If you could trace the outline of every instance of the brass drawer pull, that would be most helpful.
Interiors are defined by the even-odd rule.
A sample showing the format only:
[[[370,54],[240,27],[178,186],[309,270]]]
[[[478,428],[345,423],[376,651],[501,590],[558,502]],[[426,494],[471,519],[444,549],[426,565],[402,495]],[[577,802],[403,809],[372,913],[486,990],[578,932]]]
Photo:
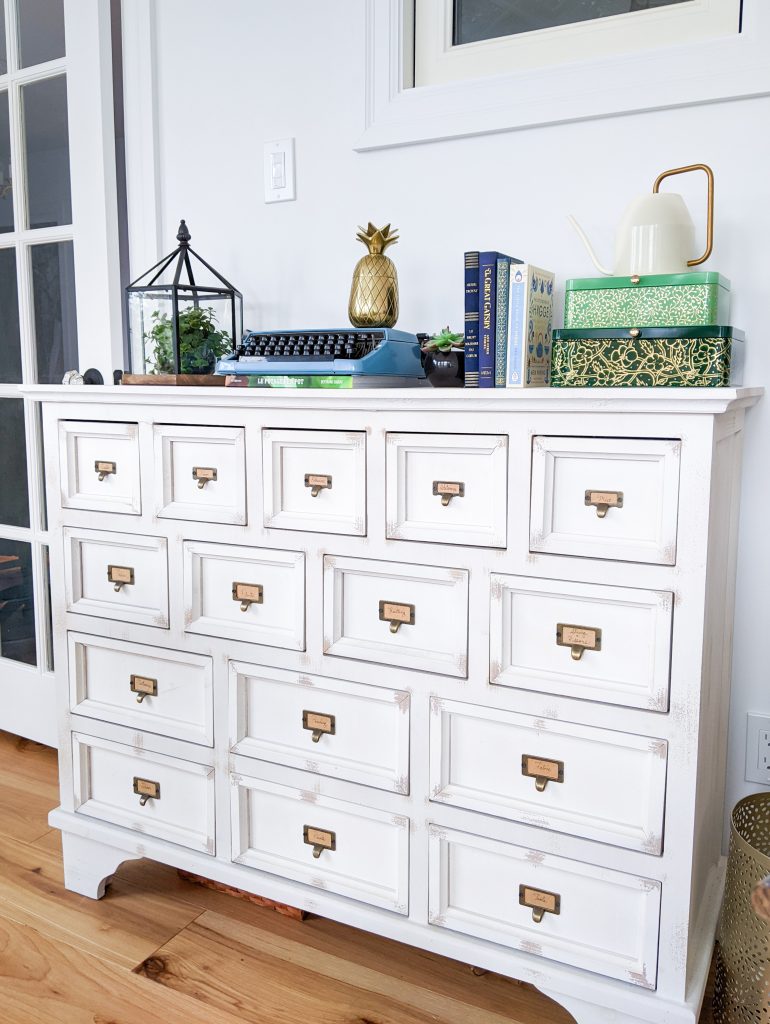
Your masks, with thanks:
[[[108,475],[115,475],[117,471],[116,462],[96,460],[94,464],[95,471],[98,475],[98,479],[101,483]]]
[[[133,568],[114,565],[108,565],[107,572],[108,581],[114,584],[114,588],[115,592],[119,592],[124,585],[134,585],[135,581],[135,574]]]
[[[311,488],[311,497],[316,498],[323,489],[332,489],[332,475],[305,474],[304,481],[305,487]]]
[[[617,491],[608,491],[586,490],[584,500],[585,506],[595,506],[597,517],[602,519],[606,517],[607,513],[610,508],[623,508],[623,492]]]
[[[136,700],[140,705],[147,696],[157,697],[158,693],[158,683],[157,679],[150,678],[135,674],[130,674],[130,691],[137,694]]]
[[[140,796],[140,806],[145,806],[150,799],[159,800],[161,795],[159,782],[139,777],[133,777],[133,789],[134,793]]]
[[[303,828],[303,839],[304,843],[313,847],[313,858],[318,859],[323,851],[334,852],[336,849],[336,833],[333,831],[320,829],[306,825]]]
[[[519,904],[532,909],[532,918],[535,923],[540,923],[547,912],[559,916],[561,898],[559,894],[537,889],[524,885],[519,885]]]
[[[573,660],[579,661],[582,657],[585,650],[601,651],[602,633],[601,628],[559,623],[556,630],[556,645],[570,647]]]
[[[464,497],[465,491],[465,487],[464,482],[433,481],[433,495],[441,495],[441,506],[447,507],[454,497]]]
[[[302,719],[302,728],[312,732],[312,742],[318,743],[322,735],[336,735],[336,718],[334,715],[318,713],[306,710],[303,710]]]
[[[414,625],[415,621],[415,606],[412,604],[403,604],[384,601],[379,601],[379,620],[390,622],[390,632],[396,634],[402,624]]]
[[[535,778],[537,792],[544,792],[549,781],[560,783],[564,783],[564,762],[556,760],[541,758],[536,756],[523,754],[521,761],[521,771],[523,776]]]
[[[198,489],[202,489],[211,481],[217,481],[217,469],[213,467],[199,467],[197,466],[192,468],[192,478],[197,481]]]
[[[252,604],[263,604],[263,589],[262,585],[237,582],[233,582],[232,587],[232,599],[240,602],[240,610],[245,613]]]

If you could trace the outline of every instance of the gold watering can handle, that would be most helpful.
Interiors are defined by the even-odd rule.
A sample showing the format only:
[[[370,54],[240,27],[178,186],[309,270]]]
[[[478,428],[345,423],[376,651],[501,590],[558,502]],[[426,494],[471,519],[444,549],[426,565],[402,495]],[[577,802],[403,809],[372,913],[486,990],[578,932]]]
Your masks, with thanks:
[[[713,245],[714,184],[714,175],[712,169],[706,164],[694,164],[662,172],[656,179],[653,188],[653,193],[658,193],[661,182],[669,176],[700,170],[705,172],[708,180],[707,215],[707,233],[706,250],[700,258],[687,261],[687,267],[693,267],[703,263],[711,256]]]

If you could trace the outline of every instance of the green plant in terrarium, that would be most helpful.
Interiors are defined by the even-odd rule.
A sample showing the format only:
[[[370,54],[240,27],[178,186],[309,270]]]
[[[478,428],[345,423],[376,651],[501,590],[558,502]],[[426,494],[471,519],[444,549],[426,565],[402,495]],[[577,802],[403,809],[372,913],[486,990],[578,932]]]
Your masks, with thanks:
[[[179,339],[180,373],[195,374],[211,373],[217,360],[231,350],[231,340],[229,334],[218,326],[213,307],[190,307],[180,313],[178,321]],[[156,310],[152,314],[153,325],[145,335],[145,348],[153,365],[153,372],[157,374],[174,374],[173,332],[171,316]]]
[[[447,352],[455,349],[462,349],[464,344],[464,335],[460,333],[453,333],[448,326],[438,333],[431,336],[421,349],[425,352]]]

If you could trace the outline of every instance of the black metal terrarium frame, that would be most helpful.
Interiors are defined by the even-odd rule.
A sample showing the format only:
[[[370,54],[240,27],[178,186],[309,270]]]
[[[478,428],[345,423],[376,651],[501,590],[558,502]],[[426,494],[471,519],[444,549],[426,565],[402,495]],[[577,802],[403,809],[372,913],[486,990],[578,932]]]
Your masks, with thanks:
[[[229,297],[231,318],[230,331],[231,343],[234,349],[239,340],[236,321],[236,296],[240,301],[240,307],[242,311],[242,293],[237,289],[196,252],[190,246],[191,235],[183,218],[177,234],[179,246],[126,287],[127,305],[132,294],[141,294],[170,296],[172,305],[172,329],[174,372],[180,374],[180,345],[179,330],[180,298],[198,308],[210,299]],[[191,259],[191,255],[221,283],[223,287],[200,285],[196,284]],[[155,284],[175,261],[172,284]],[[187,276],[187,283],[182,282],[183,270]],[[144,352],[144,336],[141,347]]]

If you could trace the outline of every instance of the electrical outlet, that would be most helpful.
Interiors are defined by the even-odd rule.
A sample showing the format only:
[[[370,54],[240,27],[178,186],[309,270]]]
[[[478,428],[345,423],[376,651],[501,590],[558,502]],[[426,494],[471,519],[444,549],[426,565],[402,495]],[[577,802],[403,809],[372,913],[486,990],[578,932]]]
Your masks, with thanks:
[[[754,713],[748,713],[747,720],[746,765],[745,780],[770,786],[770,716],[764,716]]]

